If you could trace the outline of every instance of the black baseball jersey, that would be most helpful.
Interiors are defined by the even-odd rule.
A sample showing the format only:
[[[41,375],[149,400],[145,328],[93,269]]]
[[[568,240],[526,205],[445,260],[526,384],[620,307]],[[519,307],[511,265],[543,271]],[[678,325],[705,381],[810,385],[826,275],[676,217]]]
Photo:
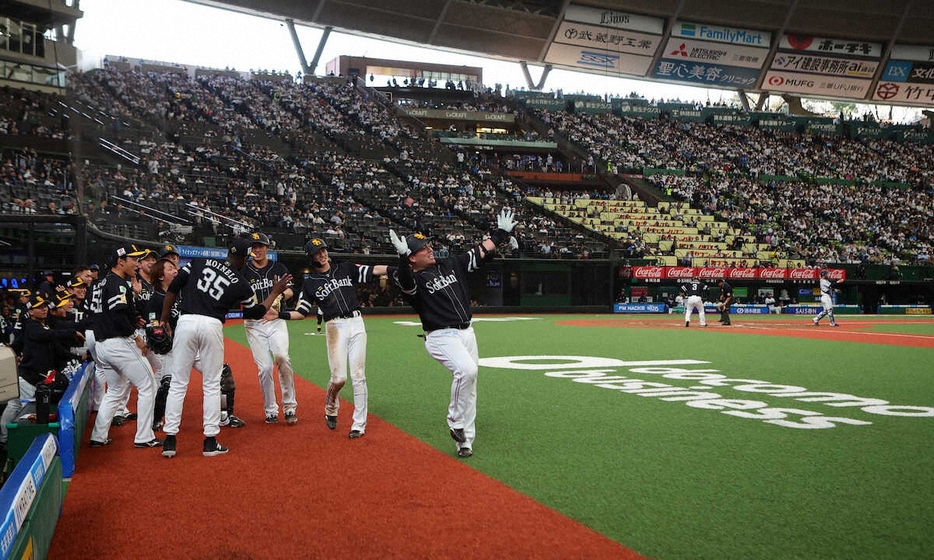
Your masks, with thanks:
[[[349,315],[360,308],[356,292],[356,284],[372,282],[375,277],[372,266],[343,262],[332,261],[328,272],[314,272],[307,275],[303,281],[300,298],[296,311],[307,317],[313,310],[313,305],[317,305],[325,321]]]
[[[708,288],[706,285],[698,280],[693,280],[681,285],[680,290],[687,296],[698,296],[703,297]]]
[[[99,287],[101,300],[101,311],[94,321],[95,340],[99,342],[113,337],[130,337],[135,331],[135,321],[138,316],[130,280],[122,277],[111,271],[106,276],[95,290],[95,296]]]
[[[149,301],[154,291],[154,285],[137,273],[136,277],[142,287],[138,295],[137,293],[135,299],[136,302],[138,315],[146,318],[149,307]]]
[[[160,320],[165,300],[166,292],[156,288],[151,295],[146,312],[144,316],[147,325],[152,325]],[[169,323],[173,330],[176,328],[178,320],[180,314],[179,309],[179,299],[177,298],[175,303],[170,310]]]
[[[413,273],[407,262],[400,268],[395,280],[408,301],[418,313],[425,331],[430,331],[442,328],[460,326],[471,321],[470,296],[466,275],[480,268],[481,260],[481,248],[477,246],[464,253],[446,259],[436,260],[436,265]]]
[[[34,386],[45,377],[49,370],[60,370],[71,356],[67,344],[74,342],[76,338],[74,329],[54,329],[39,321],[30,319],[23,323],[23,349],[22,360],[18,367],[18,375]]]
[[[248,281],[255,295],[255,298],[258,303],[263,301],[269,296],[276,281],[288,273],[288,270],[285,265],[279,262],[268,261],[265,267],[257,268],[251,260],[243,269],[243,275]]]
[[[244,318],[259,319],[265,314],[266,309],[255,301],[249,284],[242,274],[225,261],[215,259],[197,258],[182,267],[167,291],[182,295],[182,300],[180,310],[182,315],[193,314],[212,317],[224,322],[229,309],[238,304],[243,307]]]
[[[103,279],[98,279],[93,281],[88,288],[86,297],[79,308],[84,314],[85,326],[86,330],[92,330],[97,317],[101,311],[102,301],[102,295],[100,289],[100,285]]]
[[[720,286],[720,301],[722,302],[733,299],[733,288],[725,280]]]

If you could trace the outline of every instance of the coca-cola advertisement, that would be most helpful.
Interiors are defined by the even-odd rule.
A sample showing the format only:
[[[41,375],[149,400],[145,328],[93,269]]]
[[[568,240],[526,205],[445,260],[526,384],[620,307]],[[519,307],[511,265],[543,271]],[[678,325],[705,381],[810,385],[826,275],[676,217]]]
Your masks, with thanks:
[[[683,280],[696,277],[706,280],[715,280],[723,278],[735,281],[752,280],[793,280],[797,281],[818,280],[821,268],[795,268],[791,269],[775,268],[748,268],[694,267],[637,266],[632,268],[632,278],[651,280],[671,279],[676,280]],[[846,279],[845,269],[826,269],[830,279],[837,280]]]

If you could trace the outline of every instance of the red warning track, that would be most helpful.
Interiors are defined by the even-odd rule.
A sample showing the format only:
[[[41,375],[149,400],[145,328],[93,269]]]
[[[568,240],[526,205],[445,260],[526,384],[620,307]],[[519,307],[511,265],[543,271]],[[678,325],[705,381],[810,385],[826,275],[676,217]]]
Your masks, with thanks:
[[[863,319],[841,319],[838,327],[831,327],[825,322],[817,326],[813,326],[809,317],[756,319],[749,317],[738,317],[734,315],[731,326],[723,326],[712,320],[705,329],[701,329],[695,317],[690,328],[721,333],[774,336],[826,340],[927,348],[934,348],[934,336],[922,334],[879,332],[874,330],[880,326],[906,324],[925,324],[931,321],[906,319],[885,320]],[[645,328],[658,329],[685,329],[681,316],[670,315],[662,317],[630,316],[601,319],[562,321],[558,324],[587,327]]]

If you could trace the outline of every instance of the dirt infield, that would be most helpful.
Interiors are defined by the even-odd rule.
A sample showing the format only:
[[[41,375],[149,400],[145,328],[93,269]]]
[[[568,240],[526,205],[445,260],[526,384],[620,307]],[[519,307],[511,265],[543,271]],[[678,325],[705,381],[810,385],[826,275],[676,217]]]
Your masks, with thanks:
[[[733,315],[731,326],[723,326],[711,318],[705,330],[735,334],[758,335],[839,341],[927,348],[934,348],[934,336],[915,334],[875,332],[875,328],[885,325],[910,324],[917,324],[919,320],[903,319],[888,320],[861,318],[840,318],[838,327],[830,327],[826,320],[817,326],[812,325],[810,317],[804,316],[793,318],[759,318]],[[557,324],[586,327],[617,328],[684,329],[682,315],[666,315],[664,316],[625,316],[603,319],[561,321]],[[696,317],[689,328],[702,330]]]

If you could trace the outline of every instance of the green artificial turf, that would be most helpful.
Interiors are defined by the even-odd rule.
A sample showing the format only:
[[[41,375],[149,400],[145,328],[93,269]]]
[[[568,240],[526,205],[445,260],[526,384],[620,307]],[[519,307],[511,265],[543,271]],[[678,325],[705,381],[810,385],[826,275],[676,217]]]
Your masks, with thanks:
[[[546,375],[546,371],[580,370],[555,364],[544,371],[480,367],[477,434],[471,466],[647,556],[664,559],[722,558],[934,558],[934,418],[883,416],[858,409],[736,390],[732,386],[703,388],[699,381],[670,379],[617,366],[595,368],[617,376],[718,393],[724,398],[761,401],[770,409],[795,409],[872,424],[855,426],[841,423],[829,429],[794,429],[671,402]],[[561,322],[591,319],[604,322],[619,316],[543,316],[526,321],[475,321],[481,359],[511,356],[580,356],[628,361],[690,359],[711,363],[668,367],[713,370],[729,379],[746,379],[888,401],[891,405],[934,407],[933,349],[742,334],[735,329],[668,329],[570,325]],[[370,412],[444,452],[455,452],[445,421],[451,375],[425,352],[419,328],[398,324],[411,318],[367,317]],[[305,336],[314,330],[314,321],[291,322],[291,354],[295,371],[324,388],[328,378],[324,336]],[[885,332],[931,333],[934,320],[884,326]],[[243,328],[233,325],[226,335],[244,343]],[[790,319],[758,318],[756,323]]]

